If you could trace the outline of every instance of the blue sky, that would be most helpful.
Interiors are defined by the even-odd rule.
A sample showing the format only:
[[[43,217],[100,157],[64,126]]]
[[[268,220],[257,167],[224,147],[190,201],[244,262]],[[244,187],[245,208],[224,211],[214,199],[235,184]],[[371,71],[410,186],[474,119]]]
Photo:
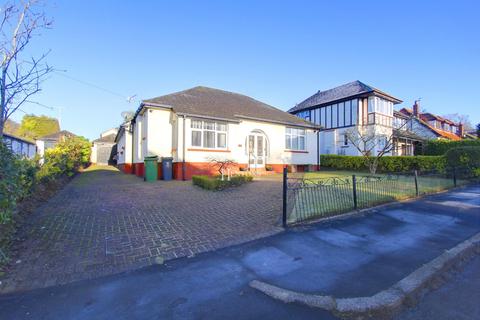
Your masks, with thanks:
[[[137,109],[139,102],[127,103],[126,96],[136,95],[141,100],[201,85],[242,93],[285,110],[319,90],[323,90],[358,79],[402,99],[404,106],[411,106],[414,100],[421,97],[422,108],[438,114],[459,113],[468,114],[473,123],[480,122],[479,94],[480,90],[480,26],[478,1],[221,1],[65,1],[48,3],[46,11],[54,20],[53,29],[45,32],[32,43],[31,53],[52,49],[47,61],[57,69],[66,70],[66,75],[102,88],[98,88],[61,76],[62,72],[52,74],[34,100],[57,109],[51,110],[32,104],[22,107],[25,112],[58,116],[61,107],[61,127],[91,139],[97,137],[101,131],[119,125],[121,111]],[[14,118],[18,121],[23,114],[19,111]]]

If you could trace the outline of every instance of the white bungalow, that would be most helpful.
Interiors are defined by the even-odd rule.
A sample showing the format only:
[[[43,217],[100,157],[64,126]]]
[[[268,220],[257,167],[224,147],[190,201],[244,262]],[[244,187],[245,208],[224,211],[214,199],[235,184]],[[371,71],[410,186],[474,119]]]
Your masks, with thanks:
[[[216,170],[211,163],[212,159],[226,159],[235,161],[234,170],[248,170],[260,173],[268,168],[279,173],[288,164],[295,170],[301,171],[319,167],[319,147],[318,126],[254,99],[240,94],[204,87],[196,87],[187,90],[143,101],[131,121],[127,121],[122,125],[116,138],[117,146],[117,162],[120,169],[127,173],[134,173],[139,176],[144,176],[144,156],[173,157],[173,178],[178,179],[189,179],[196,174],[214,174]]]

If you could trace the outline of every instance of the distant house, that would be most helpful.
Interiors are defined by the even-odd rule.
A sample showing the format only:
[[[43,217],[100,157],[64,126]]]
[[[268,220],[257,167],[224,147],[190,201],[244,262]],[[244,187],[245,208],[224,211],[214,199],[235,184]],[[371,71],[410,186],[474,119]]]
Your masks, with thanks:
[[[64,141],[69,138],[74,137],[76,137],[76,135],[68,131],[64,130],[58,132],[44,136],[41,137],[36,140],[37,150],[38,155],[42,158],[43,158],[45,151],[51,148],[53,148],[60,142]]]
[[[360,126],[371,126],[378,137],[378,142],[372,152],[376,153],[383,149],[387,138],[391,137],[393,132],[393,106],[403,101],[360,81],[355,81],[330,89],[317,92],[292,108],[288,112],[322,127],[320,134],[320,154],[361,155],[359,150],[347,139],[348,130]]]
[[[91,163],[96,164],[103,165],[114,164],[116,159],[116,155],[117,153],[115,139],[118,131],[117,127],[106,131],[101,134],[99,139],[97,139],[92,142]]]
[[[392,138],[393,146],[392,155],[397,156],[412,156],[416,154],[418,150],[422,147],[429,134],[428,130],[424,128],[417,120],[398,111],[394,110],[393,127],[393,134]]]
[[[11,134],[3,133],[3,141],[8,148],[17,155],[31,159],[35,157],[36,153],[36,146],[34,142],[25,138],[22,138]]]
[[[431,113],[424,113],[420,112],[420,106],[418,101],[415,101],[412,109],[407,108],[403,108],[398,112],[413,119],[412,123],[413,129],[417,134],[426,140],[439,139],[444,139],[456,141],[463,139],[465,136],[464,127],[462,123],[458,123]]]
[[[212,159],[228,159],[235,162],[233,172],[241,169],[262,172],[268,167],[279,173],[285,165],[289,165],[295,170],[304,170],[309,166],[317,166],[319,161],[318,152],[318,126],[266,104],[241,94],[205,87],[196,87],[186,90],[143,101],[131,121],[125,122],[120,128],[116,139],[117,143],[118,165],[124,172],[134,173],[140,176],[144,175],[143,157],[150,155],[173,158],[173,176],[177,179],[187,179],[196,174],[217,174],[217,170],[211,163]]]

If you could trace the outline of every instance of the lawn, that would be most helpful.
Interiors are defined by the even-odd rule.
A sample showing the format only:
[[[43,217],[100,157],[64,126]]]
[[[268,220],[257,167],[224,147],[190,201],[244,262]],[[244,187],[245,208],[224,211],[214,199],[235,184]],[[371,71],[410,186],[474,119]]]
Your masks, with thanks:
[[[354,206],[352,175],[357,175],[357,208],[365,208],[388,202],[415,197],[416,192],[414,175],[397,175],[377,174],[373,176],[366,172],[336,171],[322,171],[295,175],[298,179],[291,179],[288,194],[289,222],[296,222],[314,218],[334,215],[353,210]],[[418,182],[419,194],[429,194],[454,187],[453,178],[438,174],[436,175],[418,175]],[[456,184],[463,184],[468,181],[458,180]]]

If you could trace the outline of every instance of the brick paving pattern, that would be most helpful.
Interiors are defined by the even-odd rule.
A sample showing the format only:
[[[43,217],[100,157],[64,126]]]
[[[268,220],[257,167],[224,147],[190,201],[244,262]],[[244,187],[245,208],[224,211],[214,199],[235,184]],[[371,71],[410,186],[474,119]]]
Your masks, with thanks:
[[[161,181],[146,183],[141,179],[131,175],[126,175],[110,168],[110,170],[90,170],[78,176],[62,190],[31,215],[30,220],[22,229],[20,235],[24,240],[16,245],[12,265],[5,278],[1,279],[0,293],[4,293],[62,284],[83,279],[88,279],[138,268],[174,258],[189,256],[262,237],[279,231],[281,216],[281,182],[275,178],[260,179],[244,186],[219,192],[206,191],[192,185],[190,181]]]

